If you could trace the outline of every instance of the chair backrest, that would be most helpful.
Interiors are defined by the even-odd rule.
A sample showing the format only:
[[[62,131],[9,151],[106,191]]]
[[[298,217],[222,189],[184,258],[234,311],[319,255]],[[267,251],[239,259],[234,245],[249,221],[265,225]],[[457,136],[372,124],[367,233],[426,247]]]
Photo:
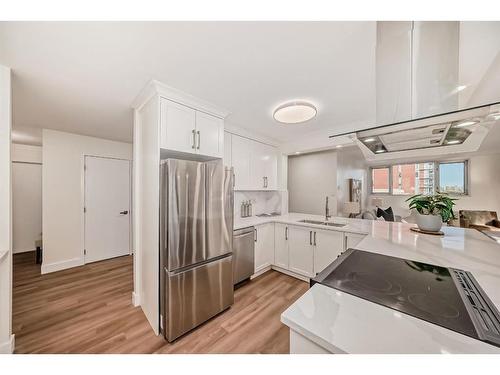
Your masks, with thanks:
[[[477,210],[459,210],[460,225],[463,227],[467,227],[470,225],[486,225],[497,218],[497,214],[495,211]]]

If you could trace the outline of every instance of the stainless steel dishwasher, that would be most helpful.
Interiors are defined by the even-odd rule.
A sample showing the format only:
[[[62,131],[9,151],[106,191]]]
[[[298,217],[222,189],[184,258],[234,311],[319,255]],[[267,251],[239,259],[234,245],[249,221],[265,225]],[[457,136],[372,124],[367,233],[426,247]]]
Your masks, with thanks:
[[[247,227],[233,231],[233,284],[235,285],[249,278],[254,272],[254,239],[255,227]]]

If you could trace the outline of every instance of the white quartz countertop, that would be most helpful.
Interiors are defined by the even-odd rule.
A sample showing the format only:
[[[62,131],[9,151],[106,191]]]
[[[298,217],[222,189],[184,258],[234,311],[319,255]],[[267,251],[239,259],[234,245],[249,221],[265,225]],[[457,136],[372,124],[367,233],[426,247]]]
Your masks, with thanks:
[[[301,223],[300,220],[305,220],[303,219],[325,221],[325,216],[296,213],[290,213],[288,214],[271,217],[260,217],[254,216],[246,218],[236,218],[234,221],[234,230],[252,226],[256,226],[268,223],[280,223],[299,226],[313,227],[318,229],[331,230],[345,232],[364,234],[368,234],[371,230],[372,224],[370,220],[354,219],[339,217],[331,217],[328,221],[346,225],[342,227],[336,227],[323,225],[319,225],[307,223]]]
[[[427,322],[348,294],[320,285],[316,284],[282,314],[282,322],[328,350],[335,352],[363,353],[500,353],[499,348]],[[452,227],[443,227],[444,236],[423,235],[410,231],[411,224],[344,218],[332,218],[331,221],[346,223],[346,227],[327,227],[323,225],[314,225],[297,222],[303,219],[324,220],[322,216],[291,213],[266,219],[254,217],[235,220],[235,229],[272,222],[301,225],[328,230],[365,234],[366,236],[356,247],[357,249],[448,267],[457,268],[470,271],[496,307],[500,310],[500,245],[477,230]]]

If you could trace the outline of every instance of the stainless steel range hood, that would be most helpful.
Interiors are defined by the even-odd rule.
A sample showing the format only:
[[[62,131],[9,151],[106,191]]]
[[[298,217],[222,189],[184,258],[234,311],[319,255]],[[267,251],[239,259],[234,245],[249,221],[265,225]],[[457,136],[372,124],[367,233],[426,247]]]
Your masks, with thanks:
[[[477,151],[490,130],[496,122],[500,122],[500,102],[482,106],[397,123],[384,125],[350,134],[351,139],[356,142],[368,161],[373,161],[398,158],[406,158],[469,152]]]

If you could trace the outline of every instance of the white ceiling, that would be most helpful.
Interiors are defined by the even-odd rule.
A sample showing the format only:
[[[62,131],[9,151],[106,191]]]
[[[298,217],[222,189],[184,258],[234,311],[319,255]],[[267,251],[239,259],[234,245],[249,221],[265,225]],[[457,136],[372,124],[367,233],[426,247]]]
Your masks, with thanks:
[[[48,128],[123,141],[132,141],[132,121],[131,102],[150,79],[154,79],[225,108],[232,112],[227,122],[281,142],[288,142],[320,131],[350,131],[355,124],[372,123],[375,117],[375,22],[156,22],[106,23],[2,22],[0,26],[0,63],[13,68],[13,128]],[[305,125],[280,125],[272,119],[272,111],[278,104],[291,99],[308,99],[318,106],[318,116]]]

